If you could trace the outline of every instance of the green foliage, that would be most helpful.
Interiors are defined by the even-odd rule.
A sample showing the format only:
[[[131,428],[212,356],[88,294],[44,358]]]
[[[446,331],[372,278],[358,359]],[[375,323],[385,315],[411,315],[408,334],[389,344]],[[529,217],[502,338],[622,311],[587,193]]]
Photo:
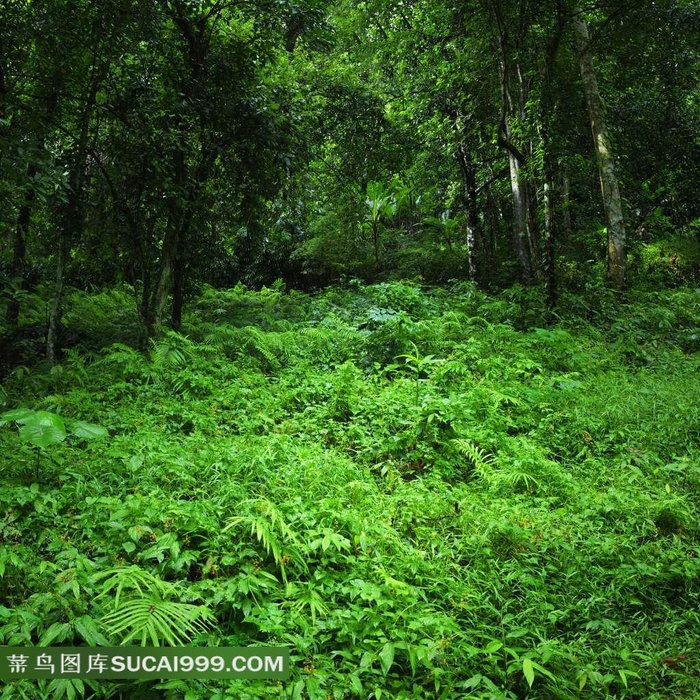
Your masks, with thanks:
[[[135,566],[130,566],[100,572],[92,577],[93,582],[104,581],[98,597],[113,596],[114,607],[102,618],[101,622],[107,634],[118,641],[119,645],[126,645],[132,640],[140,638],[141,646],[167,644],[171,646],[181,646],[213,624],[213,614],[204,606],[197,606],[171,600],[178,595],[177,586],[162,580]]]
[[[90,440],[103,438],[108,435],[107,430],[100,426],[73,419],[65,419],[54,413],[47,411],[34,411],[27,409],[17,409],[0,413],[0,426],[13,422],[20,425],[19,436],[25,442],[41,448],[45,448],[63,441],[70,434],[83,440]]]
[[[698,511],[698,361],[691,337],[700,322],[695,290],[629,294],[613,311],[606,300],[568,300],[568,314],[556,323],[541,326],[541,296],[518,287],[490,298],[468,283],[427,291],[412,283],[392,282],[366,287],[357,283],[310,296],[269,289],[203,290],[181,333],[165,333],[144,353],[125,344],[110,344],[93,356],[74,351],[53,375],[39,367],[12,375],[4,385],[7,406],[21,405],[31,395],[34,408],[4,412],[0,537],[0,644],[286,645],[292,653],[293,677],[285,684],[169,680],[140,689],[126,682],[66,688],[11,683],[5,697],[41,698],[53,692],[132,697],[288,697],[480,698],[643,697],[692,696],[697,683],[689,660],[697,634],[700,581]],[[42,479],[27,484],[27,469],[38,453],[51,462]],[[43,439],[64,438],[40,449],[14,428],[34,424]]]

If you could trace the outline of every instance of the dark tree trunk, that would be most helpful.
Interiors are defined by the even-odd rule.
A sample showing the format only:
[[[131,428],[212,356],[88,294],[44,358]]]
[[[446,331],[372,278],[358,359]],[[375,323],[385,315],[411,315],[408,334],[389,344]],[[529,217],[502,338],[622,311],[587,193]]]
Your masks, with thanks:
[[[567,165],[563,162],[560,173],[561,187],[561,212],[562,234],[566,240],[570,239],[573,230],[572,226],[571,213],[570,188],[570,184]]]
[[[24,200],[18,213],[17,222],[11,242],[13,253],[10,275],[18,291],[24,284],[24,267],[26,251],[26,241],[30,228],[32,208],[36,193],[32,181],[37,172],[37,168],[32,162],[27,165],[27,176],[30,183],[25,193]],[[13,293],[9,301],[6,316],[6,320],[9,325],[17,325],[19,319],[20,303],[18,298]]]
[[[69,245],[67,232],[63,231],[60,236],[56,267],[54,287],[54,291],[49,313],[48,326],[46,344],[46,357],[52,364],[55,362],[58,345],[58,329],[62,312],[62,302],[65,277],[65,273],[66,261],[69,254]]]
[[[79,125],[79,135],[70,166],[68,198],[63,209],[63,219],[58,251],[54,293],[49,315],[46,350],[46,357],[51,363],[55,362],[57,347],[58,328],[60,323],[65,276],[65,270],[70,253],[71,242],[77,238],[83,226],[82,196],[85,180],[90,122],[103,75],[93,66],[90,90],[85,102]]]
[[[463,181],[462,193],[463,203],[466,215],[466,238],[468,257],[468,273],[470,279],[481,282],[481,275],[483,252],[483,236],[479,214],[477,181],[476,176],[476,166],[466,145],[462,142],[458,148],[458,159]]]
[[[173,298],[171,318],[171,326],[174,330],[179,332],[181,328],[186,276],[186,266],[182,256],[179,256],[173,270]]]

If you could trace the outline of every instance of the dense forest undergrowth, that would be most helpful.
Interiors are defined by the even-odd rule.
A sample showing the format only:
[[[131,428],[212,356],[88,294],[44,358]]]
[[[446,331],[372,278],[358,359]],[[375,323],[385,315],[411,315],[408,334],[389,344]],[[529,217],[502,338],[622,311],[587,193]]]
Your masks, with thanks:
[[[171,680],[158,682],[14,681],[3,687],[1,698],[350,698],[398,699],[517,698],[696,698],[700,690],[697,650],[700,544],[698,509],[700,431],[700,293],[694,289],[621,294],[602,288],[586,297],[563,295],[559,316],[550,314],[538,290],[515,287],[490,298],[465,281],[442,290],[395,282],[368,286],[358,283],[312,295],[272,288],[203,289],[184,314],[181,334],[167,332],[144,347],[129,289],[67,295],[64,330],[74,344],[55,365],[28,364],[12,368],[2,385],[0,573],[0,644],[13,645],[191,644],[195,646],[288,645],[295,669],[289,682]],[[41,312],[40,298],[29,295],[22,304],[26,320]]]

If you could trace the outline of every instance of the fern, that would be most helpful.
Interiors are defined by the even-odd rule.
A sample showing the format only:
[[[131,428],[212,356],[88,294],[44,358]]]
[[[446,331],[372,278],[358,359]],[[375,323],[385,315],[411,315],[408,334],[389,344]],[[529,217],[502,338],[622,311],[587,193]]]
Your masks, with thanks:
[[[350,327],[329,327],[309,326],[294,330],[291,324],[278,322],[279,331],[263,330],[254,326],[247,326],[240,328],[210,324],[204,325],[205,335],[202,341],[209,346],[223,352],[230,357],[243,352],[264,362],[269,370],[278,370],[289,363],[295,357],[312,355],[316,357],[331,358],[340,348],[345,359],[349,353],[352,344],[357,342],[357,332]]]
[[[172,646],[183,645],[196,634],[206,631],[213,624],[214,616],[206,606],[183,603],[172,599],[180,596],[179,588],[175,585],[160,579],[136,566],[114,568],[92,576],[93,583],[106,578],[98,598],[114,595],[114,606],[112,611],[103,617],[101,621],[108,635],[121,637],[120,645],[124,645],[135,639],[140,639],[141,645],[146,646],[149,642],[158,647],[164,642]]]
[[[499,474],[497,481],[508,485],[514,490],[521,489],[531,494],[537,492],[540,487],[539,481],[530,474],[523,470],[511,467]]]
[[[246,326],[242,328],[207,326],[208,332],[204,339],[205,343],[224,352],[229,357],[238,353],[242,350],[266,363],[269,369],[275,370],[280,368],[281,364],[280,360],[287,361],[291,355],[291,344],[294,334],[267,332],[253,326]]]
[[[124,645],[135,639],[140,639],[141,646],[146,646],[149,642],[154,646],[160,646],[164,641],[171,646],[182,646],[197,633],[204,632],[210,626],[209,621],[213,616],[206,607],[168,601],[155,596],[148,596],[143,598],[131,598],[125,601],[121,608],[102,618],[102,623],[110,636],[126,635],[121,638],[120,644]]]
[[[223,352],[230,348],[235,348],[239,346],[240,342],[240,329],[234,326],[215,324],[202,324],[202,328],[205,332],[204,341],[205,345],[216,349]]]
[[[457,438],[452,441],[463,456],[467,457],[476,473],[483,479],[487,481],[492,481],[494,477],[494,468],[496,465],[495,457],[467,439],[463,438]]]
[[[96,360],[96,355],[91,352],[80,352],[75,349],[67,349],[64,351],[66,358],[66,365],[68,372],[69,378],[79,385],[84,386],[88,380],[87,364]]]
[[[151,358],[154,365],[159,368],[174,367],[181,367],[186,365],[190,360],[196,346],[196,344],[188,338],[173,331],[168,331],[163,338],[151,340],[152,349],[151,354]]]
[[[114,343],[104,351],[104,356],[95,363],[98,366],[116,366],[121,369],[122,373],[128,375],[137,373],[143,366],[143,356],[136,350],[126,345],[119,343]]]
[[[292,352],[295,342],[295,334],[290,332],[280,333],[268,332],[266,333],[254,327],[248,327],[249,338],[246,344],[247,348],[262,356],[267,362],[271,369],[278,369],[282,364],[286,364],[292,356]]]
[[[306,570],[306,564],[295,546],[283,551],[283,542],[295,545],[299,543],[295,532],[291,529],[276,506],[267,499],[261,498],[247,502],[255,506],[257,513],[253,515],[239,516],[232,518],[224,528],[223,532],[239,524],[243,523],[250,526],[250,532],[263,546],[267,554],[272,554],[273,559],[280,570],[284,581],[287,582],[285,565],[289,557]]]

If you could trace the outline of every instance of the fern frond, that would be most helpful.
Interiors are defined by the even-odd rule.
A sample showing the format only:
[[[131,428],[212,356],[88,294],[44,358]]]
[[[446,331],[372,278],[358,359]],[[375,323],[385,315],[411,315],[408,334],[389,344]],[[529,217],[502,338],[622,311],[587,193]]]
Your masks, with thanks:
[[[173,331],[167,331],[163,338],[151,340],[152,349],[151,358],[154,364],[158,367],[180,367],[187,364],[195,347],[195,343],[188,338]]]
[[[538,480],[530,474],[520,469],[511,467],[499,474],[498,481],[508,485],[514,489],[522,489],[530,494],[537,492],[540,488],[540,484]]]
[[[271,554],[275,563],[280,569],[283,578],[286,583],[285,556],[283,549],[283,543],[295,545],[299,542],[297,535],[286,522],[283,516],[274,503],[264,498],[250,500],[248,504],[253,505],[256,513],[252,515],[238,516],[231,518],[223,529],[224,532],[238,524],[245,524],[250,526],[250,532],[264,548],[267,554]],[[295,562],[306,568],[304,561],[298,554],[297,548],[293,546],[288,553]]]
[[[464,438],[457,438],[452,441],[456,446],[459,452],[469,460],[474,470],[484,480],[489,481],[493,479],[494,468],[496,464],[495,458],[492,454],[487,452],[469,440]]]
[[[117,637],[125,634],[119,643],[123,645],[139,637],[143,647],[150,643],[158,647],[163,641],[172,646],[183,645],[194,635],[207,629],[213,624],[214,617],[207,607],[171,600],[180,594],[176,585],[162,580],[137,566],[120,567],[95,574],[90,578],[94,582],[105,579],[102,590],[97,599],[114,594],[114,610],[102,618],[101,622],[109,636]]]
[[[119,642],[122,646],[139,637],[143,647],[150,643],[159,647],[163,641],[172,646],[182,646],[196,634],[205,631],[212,624],[214,617],[206,607],[184,603],[165,601],[157,597],[151,596],[144,598],[132,598],[125,600],[117,610],[103,617],[101,621],[110,636],[117,637],[125,634]]]
[[[124,369],[129,368],[134,368],[141,363],[143,359],[140,353],[132,347],[119,343],[115,343],[104,350],[104,356],[100,359],[96,361],[95,365],[115,365],[122,366]]]

